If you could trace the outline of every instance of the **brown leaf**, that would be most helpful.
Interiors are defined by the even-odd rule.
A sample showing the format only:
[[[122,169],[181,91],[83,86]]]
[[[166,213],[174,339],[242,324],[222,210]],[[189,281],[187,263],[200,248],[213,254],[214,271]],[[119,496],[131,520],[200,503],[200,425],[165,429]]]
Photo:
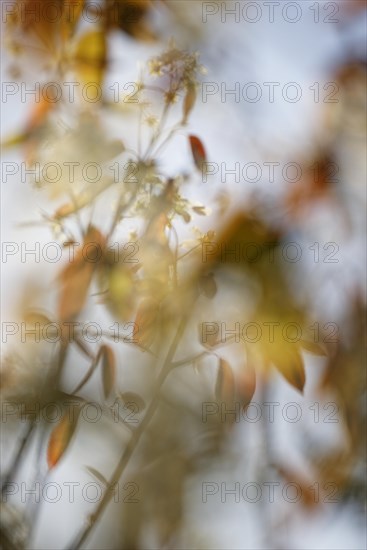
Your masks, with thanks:
[[[72,36],[75,31],[81,16],[85,4],[85,0],[68,0],[67,4],[69,9],[64,10],[62,19],[61,24],[61,34],[65,42],[67,40]]]
[[[138,342],[142,347],[149,348],[154,342],[157,332],[157,320],[159,308],[158,302],[152,298],[146,298],[140,303],[135,320],[135,324],[137,328],[137,335],[136,337]]]
[[[62,286],[59,299],[59,318],[63,321],[69,321],[79,314],[85,303],[87,297],[93,274],[99,262],[97,261],[104,247],[104,238],[100,232],[91,225],[81,248],[75,255],[72,262],[64,268],[59,277]],[[92,261],[95,257],[96,261]]]
[[[59,461],[67,449],[70,443],[76,428],[80,412],[79,408],[75,414],[75,408],[66,410],[60,421],[53,430],[50,437],[47,450],[47,461],[49,469],[52,469]]]
[[[102,366],[102,377],[104,394],[105,398],[109,397],[112,391],[116,381],[116,363],[114,354],[112,349],[106,345],[101,346]]]
[[[196,100],[196,88],[194,84],[190,83],[187,88],[187,89],[183,104],[183,116],[182,123],[185,124],[187,123],[187,120],[195,104]]]
[[[113,27],[117,26],[120,30],[126,33],[130,36],[138,40],[147,41],[152,41],[156,38],[153,32],[145,21],[145,18],[149,11],[152,5],[151,0],[108,0],[107,5],[107,14],[106,23],[107,27],[111,26]]]
[[[121,397],[124,402],[129,409],[129,404],[134,406],[135,404],[138,409],[138,413],[144,410],[146,406],[145,401],[137,394],[133,392],[125,392],[120,394]],[[136,412],[135,407],[132,407],[132,411]]]
[[[196,166],[199,170],[203,170],[203,166],[206,161],[206,152],[202,142],[201,141],[198,137],[191,135],[190,134],[189,139],[190,145],[193,158]]]
[[[29,35],[38,40],[43,49],[46,48],[50,54],[53,52],[58,36],[58,23],[57,18],[52,20],[48,13],[48,10],[42,9],[43,7],[38,0],[17,0],[18,5],[8,19],[8,24],[12,25],[17,24],[19,25],[22,32]]]

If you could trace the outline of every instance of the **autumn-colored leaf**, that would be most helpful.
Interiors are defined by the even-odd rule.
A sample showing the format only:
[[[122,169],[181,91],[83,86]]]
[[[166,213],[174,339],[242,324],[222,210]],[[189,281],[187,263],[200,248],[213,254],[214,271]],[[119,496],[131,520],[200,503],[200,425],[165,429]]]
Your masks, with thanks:
[[[273,359],[273,362],[278,370],[290,384],[302,393],[303,391],[306,379],[304,366],[302,358],[300,354],[296,349],[292,349],[292,351],[284,349],[282,355]]]
[[[215,390],[215,394],[218,401],[222,402],[231,403],[234,401],[235,391],[235,381],[234,374],[232,368],[229,363],[225,360],[221,358],[219,364],[218,372],[216,381]]]
[[[189,139],[192,154],[196,167],[200,170],[202,170],[205,162],[206,162],[206,152],[204,146],[202,142],[198,137],[191,135],[190,134]]]
[[[155,38],[153,31],[149,28],[148,23],[144,20],[152,4],[151,0],[122,0],[108,0],[107,4],[106,25],[108,27],[116,27],[137,40],[148,41],[153,41]]]
[[[112,267],[108,266],[102,269],[100,284],[103,289],[107,283],[108,291],[105,302],[111,313],[119,319],[124,320],[130,319],[133,312],[135,303],[134,280],[132,271],[123,266],[115,263]]]
[[[101,85],[106,67],[107,63],[107,51],[106,34],[102,31],[92,30],[94,31],[89,31],[82,35],[76,47],[74,56],[77,75],[84,84],[93,83]]]
[[[79,408],[76,413],[74,408],[72,409],[67,409],[59,422],[52,431],[49,441],[47,451],[47,461],[49,469],[52,469],[59,461],[67,449],[70,443],[76,428],[78,417],[80,413]]]
[[[120,395],[126,406],[126,407],[130,408],[128,404],[137,406],[136,407],[131,407],[131,410],[134,410],[135,413],[136,411],[137,413],[136,408],[137,407],[139,412],[143,411],[145,409],[146,405],[144,400],[137,394],[133,392],[125,392],[120,394]]]
[[[44,335],[44,327],[47,327],[47,336],[52,338],[53,334],[57,336],[57,326],[52,327],[48,326],[53,323],[46,315],[40,312],[34,311],[27,311],[24,315],[24,319],[26,326],[27,331],[29,331],[27,335],[27,340],[33,340],[38,343]]]
[[[135,320],[135,325],[137,329],[137,340],[140,345],[145,348],[149,348],[154,341],[157,333],[157,318],[159,309],[159,305],[155,299],[151,298],[146,298],[140,303]]]
[[[85,5],[85,0],[68,0],[68,9],[64,10],[62,19],[61,24],[61,34],[64,41],[68,40],[74,33],[79,21],[82,14],[83,9]]]
[[[195,213],[202,216],[206,216],[207,215],[207,211],[205,206],[193,206],[192,209]]]
[[[105,398],[109,397],[114,387],[116,380],[116,363],[114,353],[112,349],[106,345],[101,346],[102,368],[102,377],[104,394]]]
[[[47,48],[49,54],[53,52],[57,38],[58,23],[57,18],[51,20],[47,10],[43,10],[39,0],[17,0],[18,6],[18,10],[16,9],[11,13],[9,18],[5,18],[4,21],[8,20],[9,25],[19,24],[21,32],[22,32],[38,40],[43,49]],[[19,16],[19,12],[21,12],[21,16]]]
[[[299,495],[301,499],[302,504],[307,508],[312,508],[316,506],[320,501],[319,495],[315,491],[315,483],[312,484],[312,480],[307,480],[304,475],[299,472],[297,472],[293,469],[291,469],[287,466],[277,464],[273,464],[279,474],[288,484],[293,485],[299,490]],[[297,496],[295,494],[295,499]]]
[[[194,84],[190,83],[188,87],[187,88],[186,93],[183,104],[183,116],[182,123],[185,124],[187,123],[187,120],[195,104],[196,100],[196,88]]]
[[[38,102],[36,102],[32,110],[26,126],[26,132],[33,132],[42,126],[45,122],[47,116],[51,110],[51,109],[55,107],[55,102],[48,99],[48,96],[42,93],[40,98]]]
[[[81,248],[76,254],[72,262],[64,268],[59,277],[61,284],[61,290],[59,300],[59,316],[61,321],[68,321],[75,317],[81,310],[85,303],[93,274],[98,264],[98,259],[104,247],[104,238],[100,232],[91,225]]]
[[[317,355],[326,356],[327,354],[326,352],[321,345],[317,343],[312,341],[300,340],[300,344],[303,349],[308,352],[312,354]]]

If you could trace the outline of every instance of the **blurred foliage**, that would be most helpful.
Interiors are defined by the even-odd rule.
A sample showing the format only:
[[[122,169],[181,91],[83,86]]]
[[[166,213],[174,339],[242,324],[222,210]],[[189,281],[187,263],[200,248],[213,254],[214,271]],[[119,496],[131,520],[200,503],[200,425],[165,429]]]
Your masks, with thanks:
[[[177,547],[184,529],[188,479],[227,459],[228,442],[236,433],[232,416],[202,421],[202,403],[239,404],[245,412],[256,392],[270,396],[277,371],[295,390],[302,393],[307,383],[305,357],[311,353],[324,363],[317,390],[322,399],[331,396],[339,403],[345,433],[336,450],[308,448],[307,457],[320,482],[332,479],[350,495],[365,452],[366,391],[365,354],[365,296],[357,287],[348,305],[338,344],[316,342],[310,329],[318,320],[306,294],[297,293],[282,258],[282,246],[321,203],[334,210],[353,232],[353,220],[343,200],[347,191],[329,181],[328,164],[338,156],[337,138],[351,119],[349,109],[357,109],[359,120],[364,106],[353,97],[356,81],[365,80],[365,65],[354,60],[337,69],[335,76],[344,92],[344,103],[324,120],[329,132],[312,159],[303,159],[304,177],[275,205],[282,216],[274,217],[274,206],[255,196],[245,204],[229,206],[232,199],[223,194],[209,230],[199,230],[193,224],[208,213],[207,206],[193,203],[185,196],[185,186],[194,171],[204,173],[208,156],[204,136],[189,135],[186,125],[195,107],[201,74],[205,74],[197,52],[182,51],[172,39],[166,50],[151,59],[140,76],[132,103],[112,102],[103,94],[100,101],[91,104],[81,94],[69,113],[67,102],[54,102],[44,99],[32,106],[22,132],[5,138],[2,146],[20,151],[30,167],[37,162],[97,162],[102,168],[102,178],[95,184],[86,183],[78,169],[74,181],[63,177],[56,185],[42,180],[34,188],[59,204],[40,218],[67,252],[77,241],[89,250],[87,259],[80,249],[60,270],[45,294],[57,289],[54,313],[46,312],[41,297],[36,304],[30,291],[22,303],[22,320],[28,329],[52,325],[64,327],[56,345],[26,341],[20,350],[7,350],[2,362],[3,401],[20,404],[19,417],[38,402],[41,411],[50,403],[63,403],[63,417],[51,431],[46,422],[26,413],[28,430],[4,477],[3,488],[18,475],[19,466],[36,431],[40,433],[42,443],[36,466],[38,479],[66,460],[81,432],[79,414],[70,417],[70,405],[76,399],[81,408],[90,400],[85,388],[98,370],[99,398],[105,414],[113,399],[139,412],[139,425],[130,425],[121,417],[123,451],[115,468],[106,476],[91,466],[88,470],[106,486],[104,495],[78,533],[69,548],[81,548],[113,495],[109,488],[129,470],[129,479],[136,482],[143,497],[136,505],[121,505],[122,537],[118,548],[141,549],[148,530],[159,548]],[[155,44],[160,39],[149,18],[155,4],[148,0],[102,1],[97,24],[83,25],[81,20],[85,2],[74,0],[73,18],[67,15],[66,2],[58,1],[62,16],[57,22],[14,15],[9,18],[4,39],[14,57],[13,72],[21,78],[23,65],[32,60],[40,64],[52,80],[61,82],[71,73],[77,82],[103,85],[110,63],[110,33],[123,32],[131,39]],[[218,335],[197,338],[197,326],[214,311],[225,317],[228,304],[222,296],[230,290],[243,322],[255,322],[263,326],[276,322],[282,327],[295,322],[302,330],[302,338],[292,342],[277,334],[271,343],[264,333],[256,342],[224,342]],[[90,316],[92,304],[96,322],[102,308],[115,322],[134,323],[138,330],[132,345],[141,388],[130,388],[125,377],[124,343],[113,346],[114,334],[106,331],[101,345],[86,344],[79,327],[70,335],[70,323]],[[160,155],[178,133],[187,135],[187,147],[192,155],[190,170],[167,177],[160,169]],[[30,525],[19,535],[11,506],[4,504],[2,548],[29,547]],[[268,468],[275,468],[278,477],[298,483],[304,488],[303,506],[313,507],[306,474],[291,470],[268,456]],[[114,242],[122,246],[129,240],[139,250],[137,263],[128,263],[115,254]],[[68,355],[78,349],[82,373],[74,390],[69,389],[68,374],[78,372]],[[121,137],[109,137],[105,118],[110,114],[121,117]],[[105,162],[115,159],[125,167],[116,186]],[[254,256],[228,254],[224,262],[218,243],[228,251],[254,246]],[[99,204],[103,204],[105,227],[97,227],[92,215]],[[182,228],[191,227],[195,237],[189,245],[181,239]],[[205,244],[214,251],[206,263],[201,260]],[[134,119],[139,133],[135,142],[128,129]],[[319,168],[318,179],[306,168],[317,161]],[[224,350],[233,343],[236,360],[229,359]],[[18,4],[36,9],[38,2],[19,0]],[[179,9],[165,2],[179,20]],[[20,514],[16,524],[27,523],[27,517]],[[186,370],[184,384],[178,375]],[[251,305],[244,303],[250,293]]]

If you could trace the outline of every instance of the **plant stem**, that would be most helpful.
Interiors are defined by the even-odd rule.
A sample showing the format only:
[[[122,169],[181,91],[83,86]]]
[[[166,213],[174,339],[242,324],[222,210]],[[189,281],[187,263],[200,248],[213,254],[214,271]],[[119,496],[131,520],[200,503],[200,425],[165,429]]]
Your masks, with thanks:
[[[74,540],[68,547],[69,550],[78,550],[86,540],[93,528],[104,511],[113,494],[113,488],[122,475],[143,434],[154,414],[160,401],[160,390],[165,380],[171,369],[172,361],[178,345],[184,332],[188,318],[185,314],[181,319],[174,338],[170,346],[160,372],[156,381],[152,399],[139,426],[133,433],[127,445],[124,450],[109,482],[108,488],[92,515],[90,520],[86,527],[78,534]]]
[[[35,426],[35,421],[30,420],[25,433],[23,436],[16,454],[11,467],[3,483],[2,482],[1,494],[3,495],[7,485],[13,481],[16,474],[20,465],[23,453],[32,433]]]

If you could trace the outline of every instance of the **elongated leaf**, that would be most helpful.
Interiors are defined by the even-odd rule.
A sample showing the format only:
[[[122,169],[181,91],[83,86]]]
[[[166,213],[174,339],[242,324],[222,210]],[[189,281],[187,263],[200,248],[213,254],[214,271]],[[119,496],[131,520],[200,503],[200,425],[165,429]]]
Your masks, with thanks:
[[[304,388],[305,382],[306,380],[305,371],[302,358],[299,352],[295,348],[294,350],[285,352],[281,358],[277,358],[274,362],[277,369],[284,377],[290,384],[302,393]]]
[[[203,166],[206,161],[206,152],[202,142],[197,136],[190,135],[189,138],[190,145],[193,158],[196,166],[199,170],[203,170]]]
[[[65,9],[63,15],[61,23],[61,35],[65,41],[69,39],[73,34],[77,26],[81,16],[85,4],[85,0],[68,0],[69,10]]]
[[[137,338],[139,345],[145,348],[149,348],[154,341],[157,333],[157,327],[158,305],[157,301],[151,298],[148,298],[143,300],[138,309],[135,321],[135,325],[137,328]]]
[[[83,243],[83,247],[76,253],[74,259],[64,269],[61,273],[59,278],[62,286],[59,299],[59,316],[62,321],[68,321],[78,315],[85,303],[93,274],[98,262],[92,260],[99,257],[104,246],[104,239],[100,232],[95,228],[91,226],[88,231]],[[88,244],[88,252],[86,247]]]
[[[94,477],[100,482],[101,482],[103,486],[108,487],[108,482],[107,480],[99,471],[92,467],[88,466],[86,468],[90,474]]]
[[[190,84],[187,89],[183,104],[183,118],[182,123],[185,124],[187,123],[187,120],[195,104],[196,100],[196,89],[194,84]]]
[[[301,340],[300,343],[303,349],[308,352],[312,354],[317,355],[326,356],[327,354],[320,344],[311,341]]]
[[[60,460],[69,446],[77,426],[77,422],[80,412],[79,408],[75,413],[75,409],[73,407],[72,414],[70,409],[67,409],[63,415],[60,421],[53,430],[50,437],[47,450],[47,461],[49,469],[53,469]]]

